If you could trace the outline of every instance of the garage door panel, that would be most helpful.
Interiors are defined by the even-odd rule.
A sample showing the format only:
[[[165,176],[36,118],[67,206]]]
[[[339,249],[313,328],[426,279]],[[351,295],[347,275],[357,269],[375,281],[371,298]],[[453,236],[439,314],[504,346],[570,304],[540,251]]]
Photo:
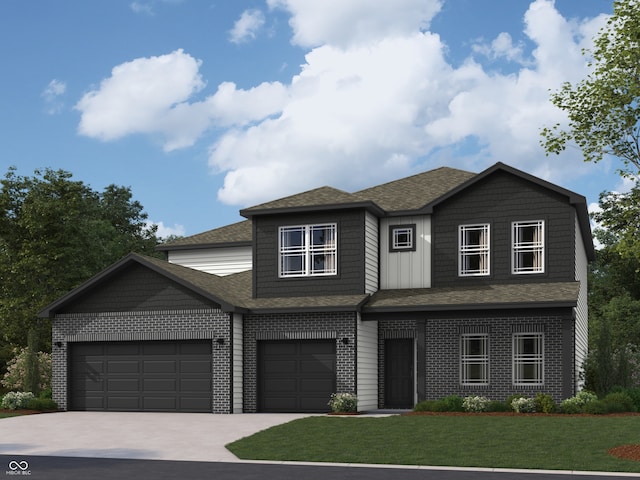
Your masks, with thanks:
[[[69,355],[70,375],[70,408],[78,410],[167,411],[212,412],[212,359],[211,340],[205,341],[168,341],[70,344]]]
[[[323,357],[324,358],[305,359],[300,362],[300,370],[302,374],[311,374],[333,372],[334,366],[333,358],[329,358]]]
[[[331,393],[335,392],[336,374],[335,340],[287,340],[285,341],[261,341],[258,346],[259,354],[259,410],[266,412],[325,412],[329,410],[328,403]]]
[[[183,392],[211,392],[211,382],[205,379],[180,379],[180,390]]]
[[[184,360],[180,361],[180,372],[189,374],[194,373],[198,374],[205,373],[211,373],[211,361],[209,357],[208,359],[204,360]]]
[[[130,360],[125,360],[107,361],[107,371],[111,374],[138,374],[140,371],[140,365],[138,359],[132,359]]]
[[[329,391],[333,394],[333,387],[334,383],[332,379],[304,379],[300,380],[299,385],[299,390],[304,394],[310,393],[325,392]]]
[[[174,360],[144,360],[143,363],[143,369],[144,373],[153,374],[161,374],[168,373],[173,374],[177,372],[176,363],[178,363]]]
[[[176,379],[153,379],[145,378],[143,384],[143,392],[174,392],[176,389]]]
[[[135,342],[124,342],[120,343],[107,343],[106,348],[105,355],[111,356],[126,355],[138,355],[140,352],[140,345]]]

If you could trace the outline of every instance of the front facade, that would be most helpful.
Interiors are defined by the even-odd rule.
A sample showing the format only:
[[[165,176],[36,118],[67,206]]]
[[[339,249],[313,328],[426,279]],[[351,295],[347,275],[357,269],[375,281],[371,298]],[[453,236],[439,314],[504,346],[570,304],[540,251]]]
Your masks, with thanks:
[[[227,413],[327,411],[331,392],[357,393],[360,409],[411,408],[417,401],[452,395],[483,395],[499,401],[514,393],[550,393],[557,401],[572,396],[580,388],[579,373],[587,348],[587,265],[594,253],[584,197],[500,163],[478,174],[444,167],[353,193],[325,187],[242,210],[245,221],[161,245],[166,261],[131,254],[42,311],[53,323],[54,398],[64,410],[176,411]]]

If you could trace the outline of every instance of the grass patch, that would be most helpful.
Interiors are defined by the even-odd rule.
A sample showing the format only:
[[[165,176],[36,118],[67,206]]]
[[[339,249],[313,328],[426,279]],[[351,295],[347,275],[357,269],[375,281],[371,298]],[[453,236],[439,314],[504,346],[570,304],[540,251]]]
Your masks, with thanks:
[[[309,417],[271,428],[227,445],[229,450],[241,459],[354,463],[508,468],[640,472],[640,462],[616,459],[606,452],[611,448],[625,444],[640,444],[640,416],[598,417],[576,416],[397,416],[377,418],[329,417]]]
[[[17,416],[22,415],[19,413],[10,413],[0,412],[0,419],[3,418],[5,418]]]

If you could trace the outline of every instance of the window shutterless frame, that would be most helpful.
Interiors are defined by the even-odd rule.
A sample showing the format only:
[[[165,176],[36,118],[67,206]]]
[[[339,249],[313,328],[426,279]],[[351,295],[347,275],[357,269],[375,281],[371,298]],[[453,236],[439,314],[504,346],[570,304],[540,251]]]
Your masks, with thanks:
[[[518,386],[539,386],[544,385],[544,333],[515,333],[513,336],[513,365],[512,369],[513,381],[513,385]]]
[[[416,224],[407,224],[405,225],[393,225],[389,226],[389,252],[416,251]]]
[[[458,242],[459,252],[458,257],[459,267],[459,276],[486,276],[490,274],[490,224],[473,224],[471,225],[459,225],[459,232]]]
[[[460,338],[460,381],[461,385],[489,385],[489,338],[488,334],[463,334]]]
[[[512,222],[512,274],[533,274],[545,272],[545,222],[541,220],[532,221]]]
[[[337,274],[337,226],[334,222],[329,224],[284,226],[279,228],[279,277],[283,278],[292,277],[319,276],[333,275]]]

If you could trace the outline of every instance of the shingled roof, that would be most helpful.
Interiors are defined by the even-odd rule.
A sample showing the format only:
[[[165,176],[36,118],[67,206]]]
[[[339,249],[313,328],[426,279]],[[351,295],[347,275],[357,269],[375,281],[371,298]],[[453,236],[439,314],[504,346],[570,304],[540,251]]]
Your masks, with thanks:
[[[250,220],[245,220],[240,222],[221,227],[194,235],[178,239],[174,241],[156,246],[156,250],[161,251],[167,251],[200,248],[206,248],[211,246],[236,245],[250,245],[252,241],[252,224]]]
[[[366,199],[374,202],[387,212],[411,211],[419,209],[476,176],[475,173],[447,167],[442,167],[356,192],[352,195],[361,199]]]
[[[577,305],[580,282],[552,282],[550,283],[501,284],[491,284],[476,286],[466,286],[443,288],[399,289],[381,290],[375,293],[364,308],[364,312],[430,311],[467,309],[480,308],[504,308],[529,306],[534,307],[552,306],[573,307]]]

